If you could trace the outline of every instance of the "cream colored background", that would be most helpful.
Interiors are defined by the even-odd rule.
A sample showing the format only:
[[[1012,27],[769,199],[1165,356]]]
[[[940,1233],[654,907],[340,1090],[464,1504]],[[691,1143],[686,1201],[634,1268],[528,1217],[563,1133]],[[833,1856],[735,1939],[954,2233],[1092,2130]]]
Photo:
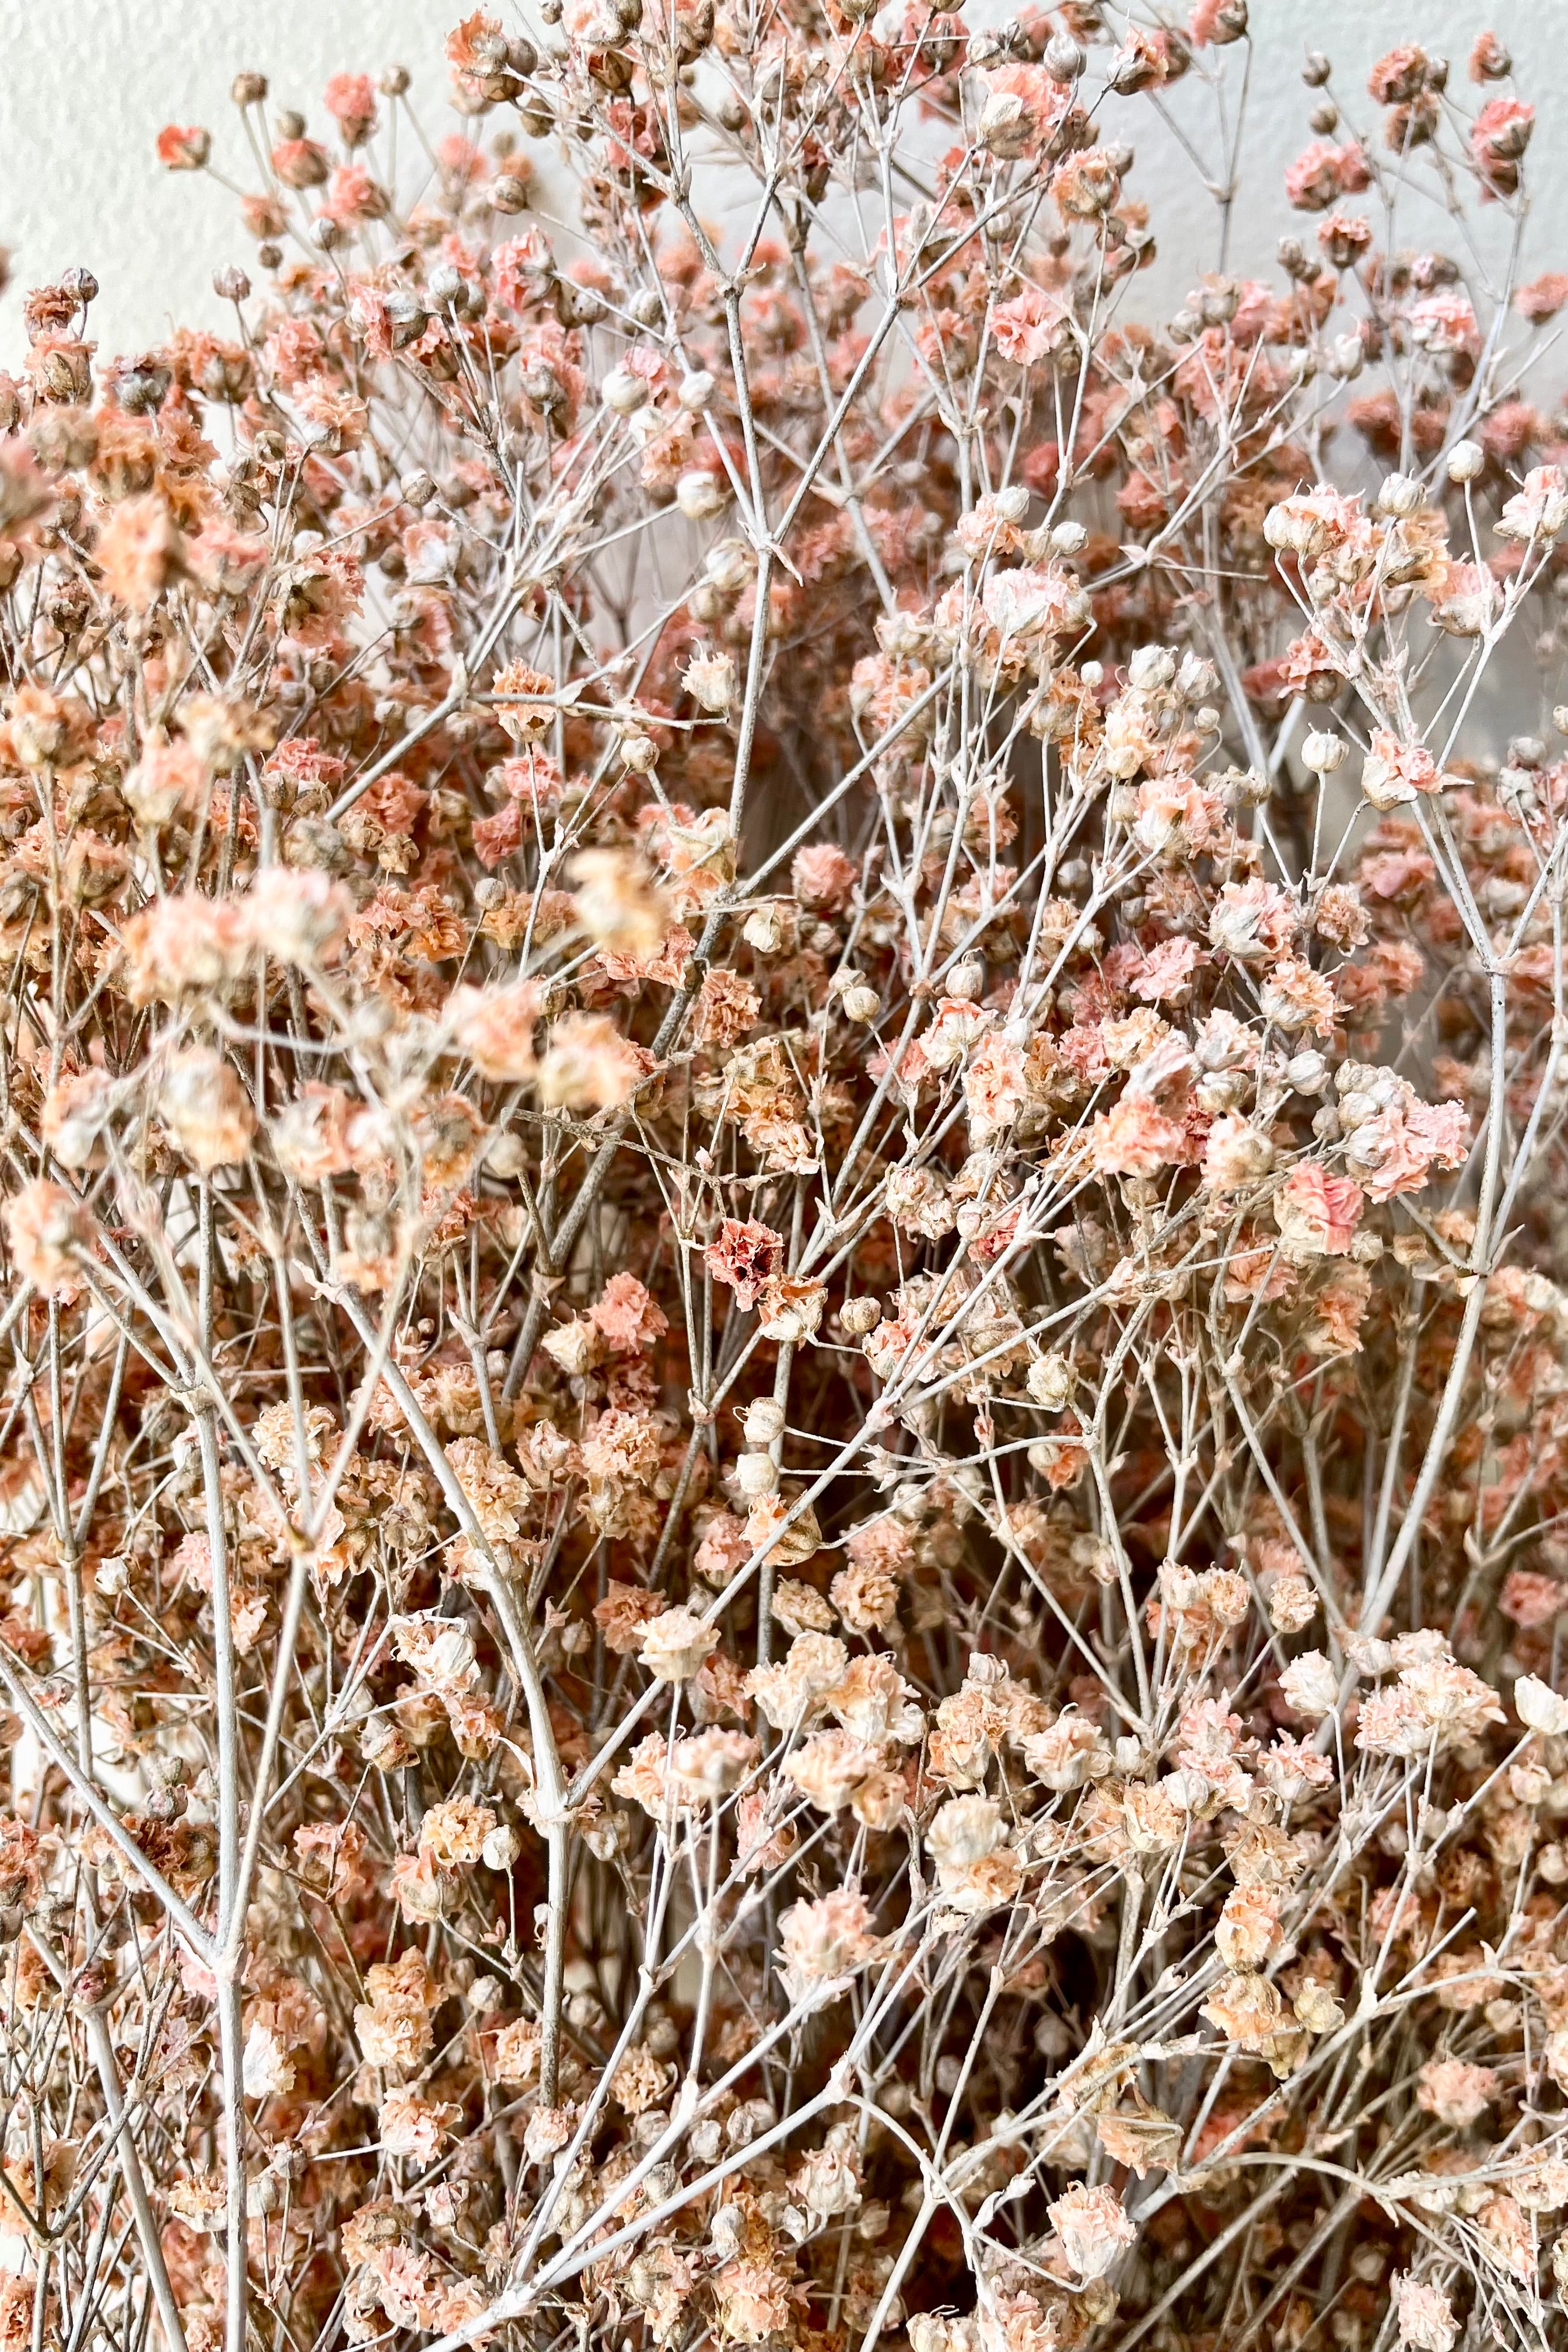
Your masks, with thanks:
[[[205,122],[214,131],[214,162],[243,185],[254,179],[227,90],[234,70],[247,65],[268,72],[277,99],[321,121],[320,91],[329,72],[407,64],[429,121],[444,121],[442,37],[464,8],[455,0],[0,0],[0,243],[15,249],[13,285],[0,302],[0,355],[16,359],[20,289],[79,264],[92,268],[103,289],[93,328],[105,354],[157,340],[172,322],[217,315],[209,286],[214,267],[251,257],[232,198],[209,180],[161,173],[153,157],[156,131],[168,120]],[[1474,31],[1489,22],[1513,49],[1522,85],[1541,109],[1535,153],[1555,158],[1556,171],[1542,171],[1529,240],[1534,267],[1568,266],[1568,0],[1252,0],[1257,42],[1232,266],[1261,263],[1291,221],[1281,191],[1282,166],[1310,137],[1299,62],[1309,39],[1332,55],[1340,90],[1363,121],[1374,115],[1363,89],[1367,64],[1394,40],[1415,37],[1453,57],[1458,79]],[[1173,299],[1215,258],[1213,208],[1192,168],[1142,100],[1134,191],[1155,203],[1162,261],[1148,297]],[[1427,232],[1433,243],[1455,244],[1436,213]],[[971,9],[1000,14],[1005,0],[971,0]],[[1184,121],[1193,115],[1190,85],[1177,94]]]

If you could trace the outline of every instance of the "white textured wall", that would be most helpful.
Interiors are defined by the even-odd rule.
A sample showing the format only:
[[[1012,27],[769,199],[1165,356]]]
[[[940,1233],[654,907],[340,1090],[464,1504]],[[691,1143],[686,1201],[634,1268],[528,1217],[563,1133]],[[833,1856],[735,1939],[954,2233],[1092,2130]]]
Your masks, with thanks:
[[[0,301],[0,353],[16,358],[19,289],[81,263],[93,268],[103,289],[94,328],[105,353],[156,340],[170,323],[215,313],[209,282],[214,266],[250,257],[232,199],[208,179],[162,173],[152,154],[156,130],[168,120],[206,122],[215,133],[215,162],[247,185],[247,157],[226,89],[237,67],[265,69],[278,99],[321,120],[319,93],[330,71],[406,63],[437,116],[445,87],[441,38],[470,0],[0,0],[0,242],[16,249],[13,287]],[[1541,109],[1535,152],[1550,152],[1557,169],[1542,173],[1530,242],[1535,267],[1568,260],[1568,0],[1252,0],[1257,45],[1232,266],[1260,263],[1291,221],[1281,193],[1280,172],[1309,135],[1299,61],[1308,40],[1328,50],[1363,121],[1374,114],[1363,93],[1367,64],[1394,40],[1414,37],[1453,56],[1458,75],[1473,33],[1489,22],[1513,49],[1523,85]],[[1152,110],[1137,134],[1142,154],[1134,189],[1154,201],[1161,227],[1163,290],[1174,291],[1216,259],[1212,209],[1190,164],[1161,139]],[[1193,114],[1190,85],[1177,94],[1184,121]],[[1435,212],[1429,239],[1453,244]]]

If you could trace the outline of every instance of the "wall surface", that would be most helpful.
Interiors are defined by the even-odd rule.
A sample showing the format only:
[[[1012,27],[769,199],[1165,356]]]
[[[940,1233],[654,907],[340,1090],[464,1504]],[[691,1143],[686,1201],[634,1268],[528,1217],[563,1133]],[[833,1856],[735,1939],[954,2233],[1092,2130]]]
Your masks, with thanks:
[[[163,173],[155,163],[153,141],[164,121],[203,121],[214,131],[214,163],[243,185],[255,183],[226,89],[237,68],[256,67],[269,74],[276,100],[321,119],[320,89],[331,71],[405,63],[432,124],[445,121],[442,37],[463,11],[458,0],[0,0],[0,244],[15,249],[12,288],[0,301],[0,354],[14,361],[20,343],[19,291],[76,265],[90,266],[103,287],[94,325],[104,355],[157,341],[172,323],[216,317],[210,280],[214,268],[251,255],[232,196],[210,179]],[[1559,159],[1556,172],[1542,172],[1528,237],[1527,268],[1568,256],[1568,0],[1252,0],[1257,50],[1241,145],[1241,178],[1247,193],[1234,218],[1228,265],[1257,268],[1291,221],[1281,189],[1282,167],[1310,137],[1299,62],[1308,41],[1331,52],[1339,90],[1355,119],[1373,117],[1363,89],[1368,63],[1397,39],[1414,37],[1453,57],[1458,77],[1473,34],[1489,23],[1513,49],[1521,86],[1541,110],[1535,146]],[[1148,109],[1134,188],[1157,203],[1162,261],[1148,297],[1178,299],[1188,281],[1218,260],[1215,213],[1194,163]],[[1190,86],[1178,92],[1180,121],[1204,156],[1218,151],[1213,118]],[[973,13],[1001,14],[1005,1],[970,0]],[[1434,207],[1432,242],[1451,243]]]

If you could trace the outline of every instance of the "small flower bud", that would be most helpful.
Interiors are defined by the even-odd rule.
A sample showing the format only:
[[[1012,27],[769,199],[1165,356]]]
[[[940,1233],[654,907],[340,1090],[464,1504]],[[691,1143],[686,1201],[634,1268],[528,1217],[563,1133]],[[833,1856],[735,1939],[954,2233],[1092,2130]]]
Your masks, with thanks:
[[[733,537],[719,541],[709,552],[705,567],[707,579],[722,593],[738,594],[752,576],[752,562],[750,551],[743,541]]]
[[[1060,1351],[1052,1350],[1034,1360],[1028,1367],[1026,1382],[1029,1395],[1036,1403],[1054,1412],[1064,1409],[1071,1398],[1074,1383],[1070,1362]]]
[[[1456,485],[1463,485],[1477,479],[1486,466],[1486,454],[1481,446],[1468,439],[1460,439],[1449,451],[1447,461],[1447,470],[1449,480]]]
[[[845,1300],[839,1312],[839,1323],[849,1337],[863,1338],[876,1328],[882,1317],[881,1306],[875,1298],[864,1295]]]
[[[1326,731],[1312,731],[1304,738],[1301,747],[1302,762],[1310,772],[1321,775],[1335,772],[1347,757],[1347,746],[1343,739]]]
[[[243,268],[231,265],[216,272],[213,280],[214,290],[220,299],[239,303],[249,298],[252,284]]]
[[[1394,472],[1385,477],[1377,494],[1377,506],[1384,513],[1397,519],[1407,519],[1419,512],[1425,502],[1425,492],[1420,481],[1409,476]]]
[[[405,502],[420,510],[432,502],[437,494],[436,485],[430,475],[421,468],[404,477],[400,485],[401,495]]]
[[[1076,38],[1067,32],[1053,33],[1045,48],[1044,60],[1047,69],[1056,80],[1069,83],[1077,81],[1083,74],[1086,63],[1085,51]]]
[[[1285,1075],[1287,1081],[1296,1092],[1307,1095],[1321,1093],[1328,1082],[1328,1066],[1322,1054],[1313,1049],[1308,1049],[1294,1056],[1286,1064]]]
[[[741,1416],[747,1444],[753,1448],[769,1446],[783,1436],[785,1425],[784,1408],[773,1397],[760,1397],[753,1400],[744,1408]]]
[[[723,511],[729,500],[726,486],[713,474],[703,469],[691,469],[680,476],[676,486],[676,503],[682,515],[691,521],[709,520]]]
[[[263,102],[269,92],[267,75],[254,70],[242,70],[237,74],[231,83],[230,95],[234,103],[242,108]]]
[[[1129,681],[1134,689],[1142,692],[1156,691],[1169,685],[1176,675],[1176,659],[1170,648],[1155,646],[1142,647],[1132,655],[1128,669]]]
[[[1318,50],[1309,50],[1302,65],[1302,79],[1310,88],[1318,88],[1325,85],[1331,74],[1331,64],[1326,54]]]
[[[605,405],[617,415],[630,415],[644,406],[649,396],[649,386],[646,378],[623,366],[617,366],[606,374],[600,388]]]
[[[509,1824],[500,1824],[491,1829],[484,1837],[481,1847],[481,1860],[487,1868],[499,1872],[510,1870],[521,1851],[521,1839],[516,1829]]]

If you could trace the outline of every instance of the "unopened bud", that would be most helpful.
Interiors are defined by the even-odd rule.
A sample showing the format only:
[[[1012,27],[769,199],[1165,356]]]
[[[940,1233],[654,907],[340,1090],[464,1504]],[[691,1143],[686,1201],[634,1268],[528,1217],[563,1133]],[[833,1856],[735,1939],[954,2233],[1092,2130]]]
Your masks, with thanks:
[[[693,522],[710,520],[721,512],[729,502],[727,489],[713,474],[704,469],[693,468],[680,475],[676,487],[676,503],[683,516]]]
[[[741,1416],[747,1444],[753,1448],[766,1447],[782,1438],[786,1424],[784,1406],[772,1397],[758,1397],[744,1408]]]
[[[1348,751],[1344,740],[1328,731],[1315,731],[1308,734],[1302,742],[1301,754],[1303,764],[1312,772],[1321,775],[1334,772],[1342,764]]]
[[[1425,491],[1420,482],[1413,477],[1394,471],[1384,478],[1377,495],[1377,506],[1384,513],[1397,519],[1407,519],[1417,513],[1425,503]]]
[[[763,1451],[744,1453],[737,1461],[734,1473],[735,1485],[742,1496],[750,1500],[775,1493],[779,1484],[778,1469],[770,1454]]]
[[[602,397],[605,405],[617,415],[630,415],[645,405],[649,396],[649,387],[646,378],[623,366],[618,366],[607,373],[601,388]]]

